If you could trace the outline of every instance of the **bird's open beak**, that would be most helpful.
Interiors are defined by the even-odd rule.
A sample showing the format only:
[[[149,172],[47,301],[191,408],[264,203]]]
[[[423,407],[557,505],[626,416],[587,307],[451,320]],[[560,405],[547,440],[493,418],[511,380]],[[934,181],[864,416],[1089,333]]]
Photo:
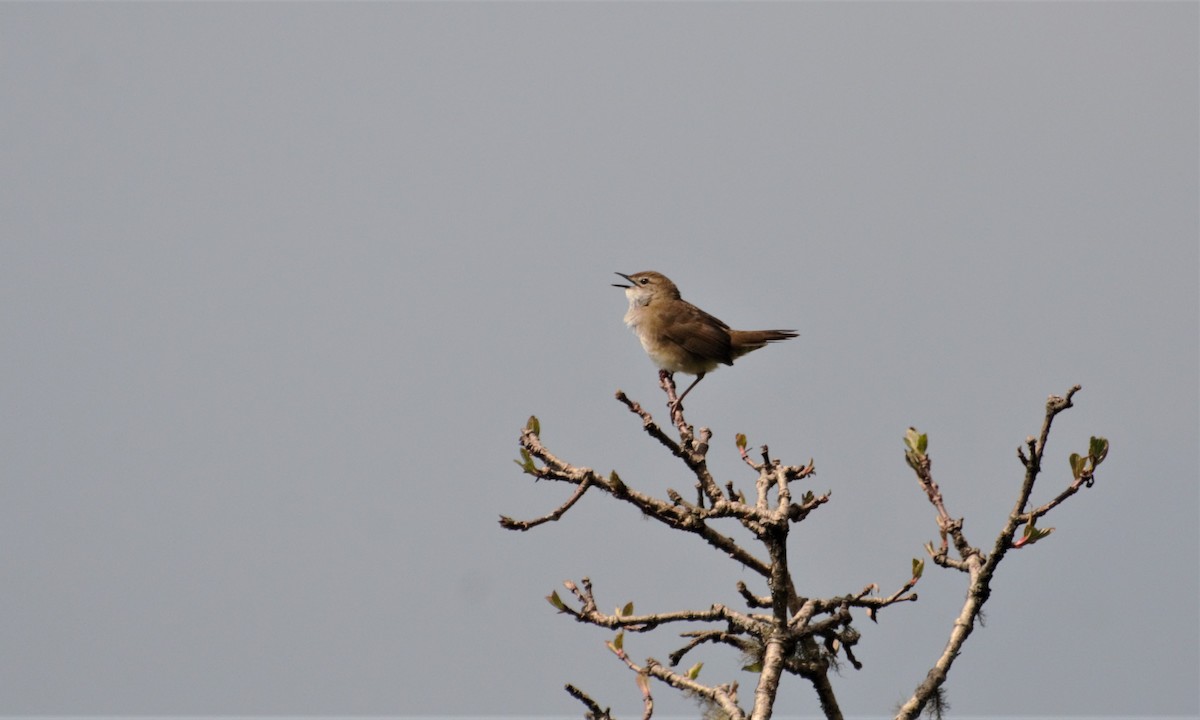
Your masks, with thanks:
[[[632,285],[633,281],[631,277],[625,274],[618,272],[614,274],[616,274],[625,279],[629,281],[631,285],[619,284],[613,284],[614,287],[629,289]]]

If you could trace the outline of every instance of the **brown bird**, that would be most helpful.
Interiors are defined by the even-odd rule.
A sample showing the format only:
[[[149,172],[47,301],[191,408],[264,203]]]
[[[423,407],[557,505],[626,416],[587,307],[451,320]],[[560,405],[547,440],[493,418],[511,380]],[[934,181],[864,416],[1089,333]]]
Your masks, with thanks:
[[[660,369],[668,373],[683,372],[697,377],[678,398],[676,406],[681,406],[683,398],[710,372],[721,364],[732,365],[735,359],[769,343],[795,337],[799,334],[792,330],[761,330],[753,331],[733,330],[725,323],[681,298],[679,290],[671,280],[656,271],[644,271],[629,275],[616,273],[631,284],[612,284],[624,289],[630,304],[624,322],[634,330],[647,354]]]

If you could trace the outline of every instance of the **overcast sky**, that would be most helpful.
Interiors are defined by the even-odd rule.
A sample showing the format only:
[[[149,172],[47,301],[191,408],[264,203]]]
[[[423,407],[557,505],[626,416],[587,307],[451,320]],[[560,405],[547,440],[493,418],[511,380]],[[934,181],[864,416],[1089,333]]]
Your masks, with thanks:
[[[0,713],[580,715],[561,685],[572,681],[628,717],[641,713],[634,678],[602,645],[611,635],[558,616],[543,598],[564,580],[592,577],[602,609],[632,601],[645,612],[737,603],[736,580],[757,580],[692,537],[678,537],[625,506],[591,495],[560,522],[521,535],[499,529],[498,515],[540,516],[566,499],[569,488],[531,481],[514,466],[518,428],[535,412],[554,452],[656,494],[689,487],[686,475],[611,396],[618,387],[661,414],[654,368],[621,320],[626,303],[611,273],[654,269],[671,276],[689,299],[737,328],[797,328],[802,334],[712,373],[688,399],[689,420],[714,429],[711,464],[721,481],[753,482],[732,444],[739,431],[789,463],[816,459],[813,487],[834,497],[793,533],[793,570],[802,594],[897,588],[936,530],[933,513],[902,458],[905,427],[928,431],[936,478],[973,544],[991,546],[1023,475],[1014,450],[1039,428],[1046,396],[1084,387],[1054,430],[1038,501],[1069,482],[1067,457],[1096,433],[1113,442],[1097,483],[1048,517],[1054,536],[1004,559],[982,629],[971,637],[947,684],[954,714],[1198,714],[1200,304],[1197,3],[354,4],[0,4],[0,403]],[[847,713],[881,716],[912,691],[942,648],[965,591],[964,577],[929,565],[916,602],[858,622],[863,669],[833,679]],[[683,641],[666,632],[626,639],[633,658],[665,657]],[[712,648],[697,653],[707,681],[754,680]],[[781,693],[779,714],[817,714],[810,687],[793,681]],[[692,715],[695,707],[659,686],[659,713]]]

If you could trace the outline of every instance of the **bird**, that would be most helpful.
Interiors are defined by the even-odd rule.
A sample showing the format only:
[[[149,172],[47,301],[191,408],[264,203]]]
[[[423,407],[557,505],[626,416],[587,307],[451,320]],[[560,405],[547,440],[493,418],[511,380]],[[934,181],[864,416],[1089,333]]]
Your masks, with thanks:
[[[732,365],[734,360],[769,343],[797,337],[795,330],[734,330],[722,321],[683,299],[677,286],[666,276],[656,271],[643,271],[630,275],[616,272],[630,284],[614,283],[614,287],[624,288],[630,306],[624,317],[624,323],[634,331],[651,360],[664,372],[672,375],[677,372],[695,375],[695,379],[676,400],[674,409],[681,408],[683,399],[707,374],[721,365]]]

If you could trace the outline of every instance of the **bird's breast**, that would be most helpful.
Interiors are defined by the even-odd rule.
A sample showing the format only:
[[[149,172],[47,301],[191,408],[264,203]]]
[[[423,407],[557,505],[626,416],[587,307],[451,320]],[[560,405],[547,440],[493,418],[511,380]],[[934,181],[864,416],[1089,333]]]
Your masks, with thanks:
[[[626,324],[633,329],[646,353],[659,368],[672,372],[680,372],[695,375],[711,371],[719,365],[718,361],[687,349],[671,336],[670,320],[661,313],[645,306],[632,304],[624,319]]]

